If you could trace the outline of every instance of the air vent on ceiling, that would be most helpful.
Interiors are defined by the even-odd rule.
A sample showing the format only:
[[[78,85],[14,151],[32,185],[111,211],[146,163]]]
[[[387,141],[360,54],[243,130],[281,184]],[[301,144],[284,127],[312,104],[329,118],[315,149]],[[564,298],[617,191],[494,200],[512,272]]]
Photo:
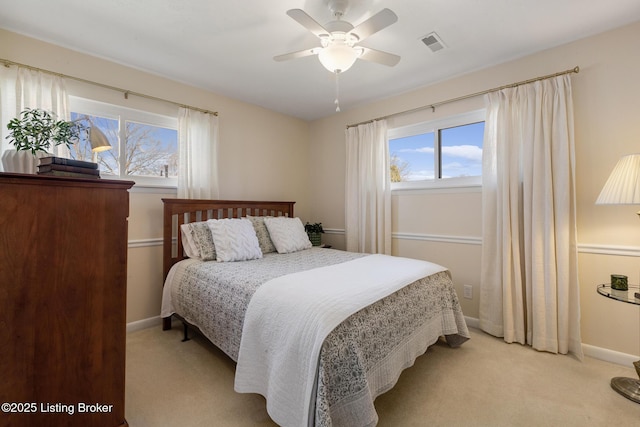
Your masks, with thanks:
[[[445,45],[437,33],[433,32],[421,38],[421,40],[432,52],[436,52],[441,50],[445,48]]]

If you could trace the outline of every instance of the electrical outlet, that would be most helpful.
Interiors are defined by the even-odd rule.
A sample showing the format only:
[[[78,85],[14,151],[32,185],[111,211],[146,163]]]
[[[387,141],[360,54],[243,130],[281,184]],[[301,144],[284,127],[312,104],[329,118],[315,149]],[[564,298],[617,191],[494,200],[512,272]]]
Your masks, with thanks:
[[[473,299],[473,289],[472,285],[464,285],[464,292],[463,294],[464,298],[469,299]]]

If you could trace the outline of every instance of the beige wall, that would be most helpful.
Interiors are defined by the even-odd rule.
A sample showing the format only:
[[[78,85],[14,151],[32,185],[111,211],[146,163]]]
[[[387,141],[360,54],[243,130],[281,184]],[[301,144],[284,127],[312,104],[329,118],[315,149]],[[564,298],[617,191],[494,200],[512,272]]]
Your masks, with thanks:
[[[640,82],[635,71],[640,69],[640,56],[636,42],[640,37],[640,22],[613,31],[452,79],[435,85],[328,117],[311,123],[311,193],[317,196],[309,202],[316,218],[335,232],[324,239],[339,247],[344,247],[344,238],[340,231],[344,228],[344,185],[345,163],[344,130],[347,125],[523,80],[580,66],[580,73],[572,76],[574,95],[577,177],[578,228],[582,315],[582,337],[585,344],[635,355],[640,352],[640,307],[609,300],[596,294],[595,287],[598,283],[607,283],[611,273],[627,274],[633,283],[640,283],[640,222],[635,214],[639,206],[595,206],[594,202],[612,168],[622,155],[640,151]],[[465,192],[419,191],[393,193],[392,200],[393,232],[393,254],[436,261],[451,268],[466,316],[478,318],[478,295],[481,247],[477,241],[481,236],[481,193],[478,189]],[[483,98],[478,98],[439,107],[434,114],[431,110],[390,118],[390,127],[434,119],[483,107]],[[462,298],[463,284],[472,284],[474,288],[472,301]]]
[[[219,112],[220,134],[220,196],[225,199],[296,200],[296,214],[305,220],[310,216],[307,191],[310,185],[306,164],[309,155],[308,137],[309,127],[307,122],[160,77],[111,62],[48,44],[0,29],[0,58],[169,100]],[[134,187],[130,199],[127,321],[132,322],[159,316],[162,285],[161,247],[157,245],[162,235],[162,197],[176,197],[175,190],[156,190],[150,193]],[[121,93],[69,80],[68,87],[70,94],[89,97],[106,102],[163,113],[175,112],[177,107],[132,96],[126,101]]]
[[[634,71],[640,69],[640,58],[635,41],[640,39],[640,22],[604,34],[452,79],[435,85],[308,123],[153,75],[0,30],[0,57],[220,112],[220,159],[221,197],[243,199],[288,199],[297,201],[297,213],[305,220],[322,222],[329,231],[323,241],[344,248],[344,131],[346,125],[483,90],[579,66],[582,71],[573,77],[576,135],[578,221],[583,343],[637,356],[640,346],[639,307],[604,299],[595,293],[595,284],[607,282],[611,273],[627,274],[634,283],[640,282],[640,223],[634,213],[639,207],[595,206],[594,201],[609,173],[621,155],[640,151],[640,85]],[[481,189],[456,192],[418,191],[393,194],[393,254],[433,260],[451,268],[460,297],[464,283],[474,285],[473,300],[461,299],[465,315],[478,318],[478,295],[481,247]],[[161,261],[158,240],[161,236],[161,197],[176,197],[172,192],[135,192],[131,194],[128,322],[158,316],[161,290]],[[397,126],[446,116],[483,107],[483,99],[477,98],[391,119],[390,126]],[[75,91],[98,91],[106,102],[124,102],[119,94],[73,85]]]

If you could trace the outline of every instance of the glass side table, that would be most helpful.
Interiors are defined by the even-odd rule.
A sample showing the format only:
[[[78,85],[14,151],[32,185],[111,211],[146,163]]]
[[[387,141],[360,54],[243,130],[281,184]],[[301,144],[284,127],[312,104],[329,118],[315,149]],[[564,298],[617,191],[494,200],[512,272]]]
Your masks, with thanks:
[[[628,285],[628,291],[623,291],[612,289],[610,284],[602,284],[597,286],[597,292],[601,295],[615,300],[640,306],[640,286],[634,285]],[[614,377],[611,381],[611,387],[617,392],[627,398],[637,403],[640,403],[640,380],[626,377]],[[640,379],[640,360],[633,363]]]

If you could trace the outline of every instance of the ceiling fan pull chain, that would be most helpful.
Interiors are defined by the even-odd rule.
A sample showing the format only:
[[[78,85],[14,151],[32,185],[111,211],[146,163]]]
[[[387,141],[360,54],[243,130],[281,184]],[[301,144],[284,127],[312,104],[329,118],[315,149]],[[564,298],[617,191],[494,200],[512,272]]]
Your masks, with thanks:
[[[336,112],[340,112],[339,99],[339,75],[340,71],[337,71],[333,74],[335,74],[336,92],[335,100],[334,102],[336,106]]]

